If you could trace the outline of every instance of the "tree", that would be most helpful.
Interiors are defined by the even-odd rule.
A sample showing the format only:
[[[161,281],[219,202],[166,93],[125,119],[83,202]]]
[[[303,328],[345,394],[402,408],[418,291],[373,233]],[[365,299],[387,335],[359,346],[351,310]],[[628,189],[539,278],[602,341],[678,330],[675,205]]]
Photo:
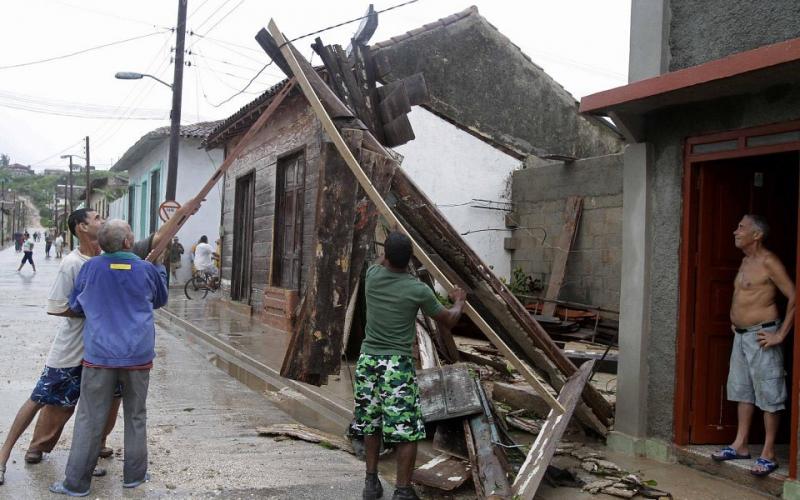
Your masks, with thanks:
[[[0,154],[0,167],[5,167],[9,166],[11,160],[9,155],[4,154]]]

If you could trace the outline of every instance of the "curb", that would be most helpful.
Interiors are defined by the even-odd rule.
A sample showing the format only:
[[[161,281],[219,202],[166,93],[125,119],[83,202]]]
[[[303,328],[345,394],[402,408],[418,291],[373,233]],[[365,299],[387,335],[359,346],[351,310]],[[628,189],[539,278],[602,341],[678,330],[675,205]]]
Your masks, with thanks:
[[[213,356],[209,358],[210,362],[249,387],[265,394],[281,409],[298,421],[311,427],[340,435],[347,429],[353,416],[352,409],[328,397],[314,387],[280,376],[279,372],[202,330],[188,321],[163,308],[155,311],[157,320],[164,325],[177,326],[183,330],[190,341],[211,352]]]

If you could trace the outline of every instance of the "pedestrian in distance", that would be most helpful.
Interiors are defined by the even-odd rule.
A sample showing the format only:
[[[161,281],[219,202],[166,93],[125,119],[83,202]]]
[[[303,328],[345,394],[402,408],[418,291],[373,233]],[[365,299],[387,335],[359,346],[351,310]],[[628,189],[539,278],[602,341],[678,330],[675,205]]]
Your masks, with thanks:
[[[36,267],[33,261],[33,257],[34,241],[28,233],[25,233],[25,240],[22,245],[23,251],[23,258],[16,272],[20,272],[26,262],[29,262],[33,269],[34,274],[36,271]]]
[[[53,240],[52,235],[50,231],[47,231],[45,235],[45,250],[46,258],[50,258],[50,253],[53,242]]]
[[[217,254],[208,242],[208,238],[206,235],[202,235],[195,247],[194,254],[194,266],[196,271],[204,273],[209,276],[215,276],[217,269],[214,263],[214,259]]]
[[[59,232],[58,236],[55,239],[54,243],[56,255],[56,258],[62,258],[64,243],[65,239],[64,241],[63,233]]]
[[[50,488],[50,492],[75,496],[87,496],[90,491],[92,477],[101,443],[103,425],[111,404],[114,387],[121,382],[125,427],[123,488],[134,488],[147,481],[146,400],[150,373],[155,355],[155,334],[153,310],[166,304],[168,295],[167,274],[163,265],[155,265],[141,259],[133,252],[134,239],[130,226],[122,220],[110,220],[98,231],[98,242],[105,253],[92,259],[80,269],[70,300],[70,308],[75,314],[85,314],[83,371],[81,382],[81,397],[78,407],[70,452],[63,481],[54,483]]]
[[[13,238],[15,246],[15,252],[19,253],[20,252],[21,252],[23,240],[23,236],[20,232],[16,232],[13,234]]]
[[[173,239],[172,244],[170,248],[170,267],[171,273],[173,280],[177,280],[177,271],[181,266],[181,258],[184,253],[184,249],[183,245],[179,241],[179,239],[176,235]]]
[[[734,290],[730,312],[731,329],[734,335],[726,391],[728,400],[737,402],[737,435],[732,444],[712,454],[714,461],[723,461],[750,458],[748,443],[751,421],[757,406],[763,413],[765,442],[759,457],[749,471],[756,476],[767,476],[779,467],[775,454],[775,441],[787,398],[782,344],[791,331],[795,314],[795,286],[778,256],[766,248],[765,241],[771,231],[767,222],[762,216],[750,214],[743,217],[734,232],[734,245],[745,254],[734,282]],[[782,320],[776,300],[780,292],[787,300],[785,314]]]
[[[449,293],[454,305],[448,309],[441,305],[432,289],[407,272],[413,245],[407,236],[399,232],[391,232],[385,240],[384,255],[368,269],[365,282],[366,298],[366,321],[365,336],[356,368],[354,395],[355,404],[353,432],[364,436],[366,452],[366,474],[363,500],[373,500],[382,497],[383,491],[377,470],[381,440],[396,447],[397,481],[392,500],[412,500],[418,498],[410,482],[417,451],[417,441],[424,439],[426,435],[421,409],[412,349],[416,335],[416,318],[419,310],[447,328],[452,328],[460,318],[467,294],[457,287]]]
[[[97,233],[104,220],[96,212],[79,209],[70,214],[67,222],[70,230],[80,243],[79,247],[64,258],[49,292],[47,302],[47,314],[63,318],[46,359],[43,371],[30,397],[19,410],[0,449],[0,484],[4,483],[4,475],[13,447],[38,414],[38,418],[29,447],[24,457],[26,463],[33,464],[41,462],[44,453],[50,453],[58,442],[64,427],[73,413],[80,394],[83,352],[83,334],[84,318],[72,314],[67,304],[73,290],[75,280],[82,266],[93,256],[98,255],[100,250],[97,241]],[[105,439],[114,427],[120,402],[121,388],[117,388],[117,396],[107,416],[100,455],[106,458],[113,454],[113,449],[106,447]],[[102,468],[96,472],[102,474]]]

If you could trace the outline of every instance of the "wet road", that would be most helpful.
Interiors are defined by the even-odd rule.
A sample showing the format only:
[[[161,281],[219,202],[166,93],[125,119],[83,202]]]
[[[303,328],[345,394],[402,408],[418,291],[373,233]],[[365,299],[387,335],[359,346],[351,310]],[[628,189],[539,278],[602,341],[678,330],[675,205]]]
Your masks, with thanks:
[[[167,332],[159,327],[157,334],[157,356],[152,374],[148,402],[148,435],[151,481],[133,491],[121,488],[123,428],[121,415],[108,443],[119,453],[101,463],[110,474],[93,482],[91,498],[150,498],[163,496],[181,498],[359,498],[363,481],[363,464],[346,453],[303,442],[258,437],[254,431],[257,426],[292,421],[290,417],[277,408],[264,397],[216,369],[177,332]],[[28,398],[41,369],[60,319],[45,314],[45,300],[60,261],[44,258],[43,245],[37,245],[34,258],[38,271],[35,275],[28,265],[18,275],[16,268],[21,258],[12,248],[0,251],[0,358],[0,439],[4,439],[8,428],[19,406]],[[32,427],[22,437],[14,449],[6,475],[6,484],[0,487],[0,498],[28,499],[61,497],[47,492],[47,485],[62,478],[72,433],[70,421],[58,446],[40,465],[26,465],[22,459],[30,438]]]

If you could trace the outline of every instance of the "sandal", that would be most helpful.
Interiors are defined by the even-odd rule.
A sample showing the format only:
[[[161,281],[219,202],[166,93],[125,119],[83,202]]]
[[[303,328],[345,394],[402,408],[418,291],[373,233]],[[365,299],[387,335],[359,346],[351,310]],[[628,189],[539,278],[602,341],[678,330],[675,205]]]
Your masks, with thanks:
[[[113,449],[109,447],[102,447],[99,453],[99,457],[102,458],[107,458],[111,457],[114,453]]]
[[[65,495],[73,497],[84,497],[89,495],[90,491],[88,490],[85,492],[74,492],[68,489],[64,486],[63,481],[53,483],[49,488],[49,491],[53,493]]]
[[[779,466],[778,462],[761,457],[756,460],[754,466],[750,471],[752,475],[759,477],[763,477],[767,476],[776,470]],[[754,467],[761,467],[761,469],[757,469]]]
[[[4,465],[0,465],[0,485],[3,485],[4,483],[4,475],[6,470],[6,466]]]
[[[729,446],[722,449],[715,453],[711,453],[711,457],[714,461],[721,462],[731,460],[748,459],[752,458],[750,454],[744,455],[740,455],[731,447]]]

